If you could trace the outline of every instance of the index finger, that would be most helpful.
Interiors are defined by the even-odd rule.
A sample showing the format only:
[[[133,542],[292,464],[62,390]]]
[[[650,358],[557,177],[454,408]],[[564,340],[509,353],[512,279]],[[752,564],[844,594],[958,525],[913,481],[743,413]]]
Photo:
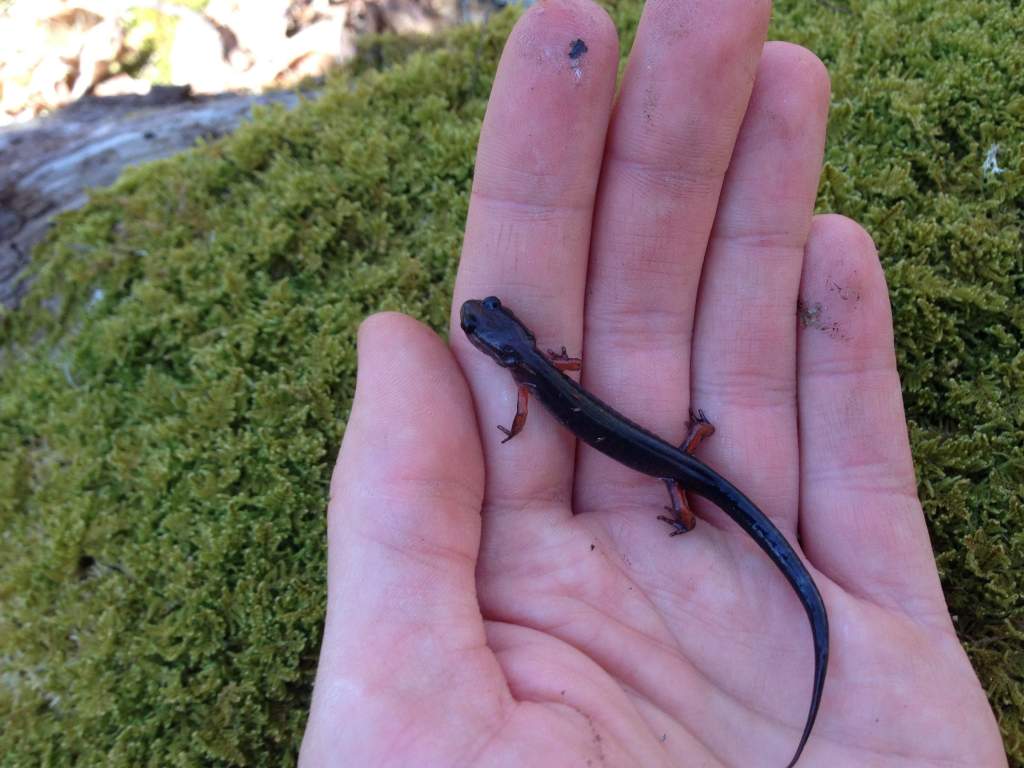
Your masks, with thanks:
[[[518,22],[504,48],[482,129],[462,256],[453,300],[452,345],[473,392],[488,467],[487,498],[491,509],[516,508],[518,516],[524,500],[570,500],[574,442],[564,431],[543,426],[549,417],[535,408],[529,418],[531,426],[509,444],[501,447],[496,425],[509,423],[515,411],[515,388],[506,373],[470,346],[458,325],[458,310],[466,299],[496,295],[533,329],[540,345],[579,351],[582,335],[582,315],[593,206],[614,90],[618,59],[616,30],[605,12],[589,0],[555,0],[532,7]]]

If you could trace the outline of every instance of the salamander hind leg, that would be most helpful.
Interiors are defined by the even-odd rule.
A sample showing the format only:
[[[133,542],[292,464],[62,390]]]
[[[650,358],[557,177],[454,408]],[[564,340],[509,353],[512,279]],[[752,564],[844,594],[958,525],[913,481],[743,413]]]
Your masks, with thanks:
[[[706,417],[703,411],[699,410],[696,411],[690,410],[689,414],[688,433],[686,438],[683,442],[680,447],[685,453],[692,455],[703,440],[713,435],[715,431],[715,427]]]
[[[673,478],[662,478],[668,491],[671,505],[665,507],[666,511],[672,512],[673,516],[658,515],[658,519],[669,524],[673,529],[670,533],[670,537],[686,533],[693,529],[696,523],[696,517],[689,507],[682,487]]]

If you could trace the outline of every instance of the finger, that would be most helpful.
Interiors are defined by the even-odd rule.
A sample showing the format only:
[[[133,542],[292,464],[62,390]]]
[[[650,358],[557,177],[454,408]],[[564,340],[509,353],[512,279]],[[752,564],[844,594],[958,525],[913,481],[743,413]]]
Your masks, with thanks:
[[[579,348],[583,297],[594,197],[615,80],[618,59],[616,31],[606,13],[589,0],[555,0],[534,6],[519,21],[505,46],[483,125],[461,263],[455,288],[451,342],[473,390],[489,469],[487,494],[489,522],[503,509],[512,509],[518,522],[527,522],[522,502],[538,498],[568,500],[572,474],[573,441],[539,409],[532,411],[524,432],[503,446],[496,425],[509,423],[515,408],[515,389],[507,374],[469,345],[458,325],[458,310],[465,299],[496,295],[536,332],[540,346]]]
[[[328,596],[326,625],[307,738],[311,748],[357,749],[347,738],[358,739],[361,728],[338,729],[337,723],[381,723],[392,717],[397,727],[402,703],[439,691],[454,691],[494,660],[485,651],[485,634],[475,594],[474,571],[480,531],[479,514],[483,491],[482,458],[468,388],[449,350],[433,332],[403,315],[385,314],[369,318],[360,329],[358,382],[352,412],[332,481],[328,518]],[[459,651],[459,664],[449,664],[453,651]]]
[[[688,398],[690,344],[697,285],[723,179],[752,86],[768,20],[770,3],[744,0],[652,0],[646,4],[611,127],[599,195],[587,296],[584,384],[636,420],[667,437],[683,438]],[[576,501],[593,508],[618,509],[641,502],[660,508],[663,489],[588,448],[580,452],[580,473],[576,488]]]
[[[793,321],[798,294],[804,245],[809,232],[823,153],[829,100],[829,79],[823,64],[809,50],[787,43],[769,43],[764,49],[753,94],[728,173],[702,276],[694,342],[691,398],[694,406],[704,411],[716,426],[715,436],[702,445],[701,457],[728,476],[785,530],[795,531],[799,486],[799,458],[796,403],[796,338]],[[703,505],[701,513],[718,515]]]
[[[849,591],[883,606],[950,625],[916,488],[894,351],[891,314],[884,276],[871,239],[859,225],[841,216],[816,217],[807,246],[800,292],[798,359],[801,473],[800,525],[804,550],[816,567]]]

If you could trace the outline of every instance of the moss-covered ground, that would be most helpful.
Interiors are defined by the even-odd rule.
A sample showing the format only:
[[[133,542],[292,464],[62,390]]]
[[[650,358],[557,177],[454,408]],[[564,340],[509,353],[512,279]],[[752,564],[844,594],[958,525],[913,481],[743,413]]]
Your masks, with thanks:
[[[37,287],[21,309],[0,318],[0,717],[0,766],[275,766],[293,762],[301,736],[318,649],[324,601],[324,509],[328,477],[353,392],[356,324],[375,309],[401,309],[444,329],[477,139],[496,61],[513,19],[501,14],[482,30],[463,29],[421,53],[385,46],[292,113],[268,110],[229,139],[129,173],[82,210],[64,217],[36,255]],[[832,121],[819,205],[862,220],[876,240],[890,280],[899,357],[922,495],[948,600],[961,636],[996,709],[1013,762],[1024,763],[1024,173],[1024,8],[1015,0],[779,0],[771,36],[804,43],[824,58],[834,78]],[[628,49],[641,5],[635,0],[608,3]]]

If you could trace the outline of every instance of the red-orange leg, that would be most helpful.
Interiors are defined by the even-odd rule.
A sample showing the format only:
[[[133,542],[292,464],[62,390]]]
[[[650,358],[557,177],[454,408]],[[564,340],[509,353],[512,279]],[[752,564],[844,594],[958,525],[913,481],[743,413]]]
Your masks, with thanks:
[[[550,349],[547,350],[548,357],[555,368],[562,372],[575,371],[581,370],[582,364],[582,358],[577,358],[569,357],[566,349],[563,345],[560,352],[556,352]]]
[[[688,505],[684,489],[673,478],[662,478],[668,491],[671,505],[664,508],[668,511],[673,512],[673,517],[668,517],[661,514],[658,519],[667,523],[673,527],[671,537],[688,532],[693,529],[696,523],[696,517]]]
[[[528,411],[529,391],[529,387],[524,384],[520,384],[518,388],[517,410],[510,429],[498,424],[497,428],[507,436],[501,442],[504,444],[520,433],[525,425]]]
[[[708,420],[702,411],[698,410],[696,413],[691,410],[688,426],[689,430],[686,438],[680,447],[686,454],[693,454],[703,439],[707,438],[714,434],[715,430],[714,426]]]

